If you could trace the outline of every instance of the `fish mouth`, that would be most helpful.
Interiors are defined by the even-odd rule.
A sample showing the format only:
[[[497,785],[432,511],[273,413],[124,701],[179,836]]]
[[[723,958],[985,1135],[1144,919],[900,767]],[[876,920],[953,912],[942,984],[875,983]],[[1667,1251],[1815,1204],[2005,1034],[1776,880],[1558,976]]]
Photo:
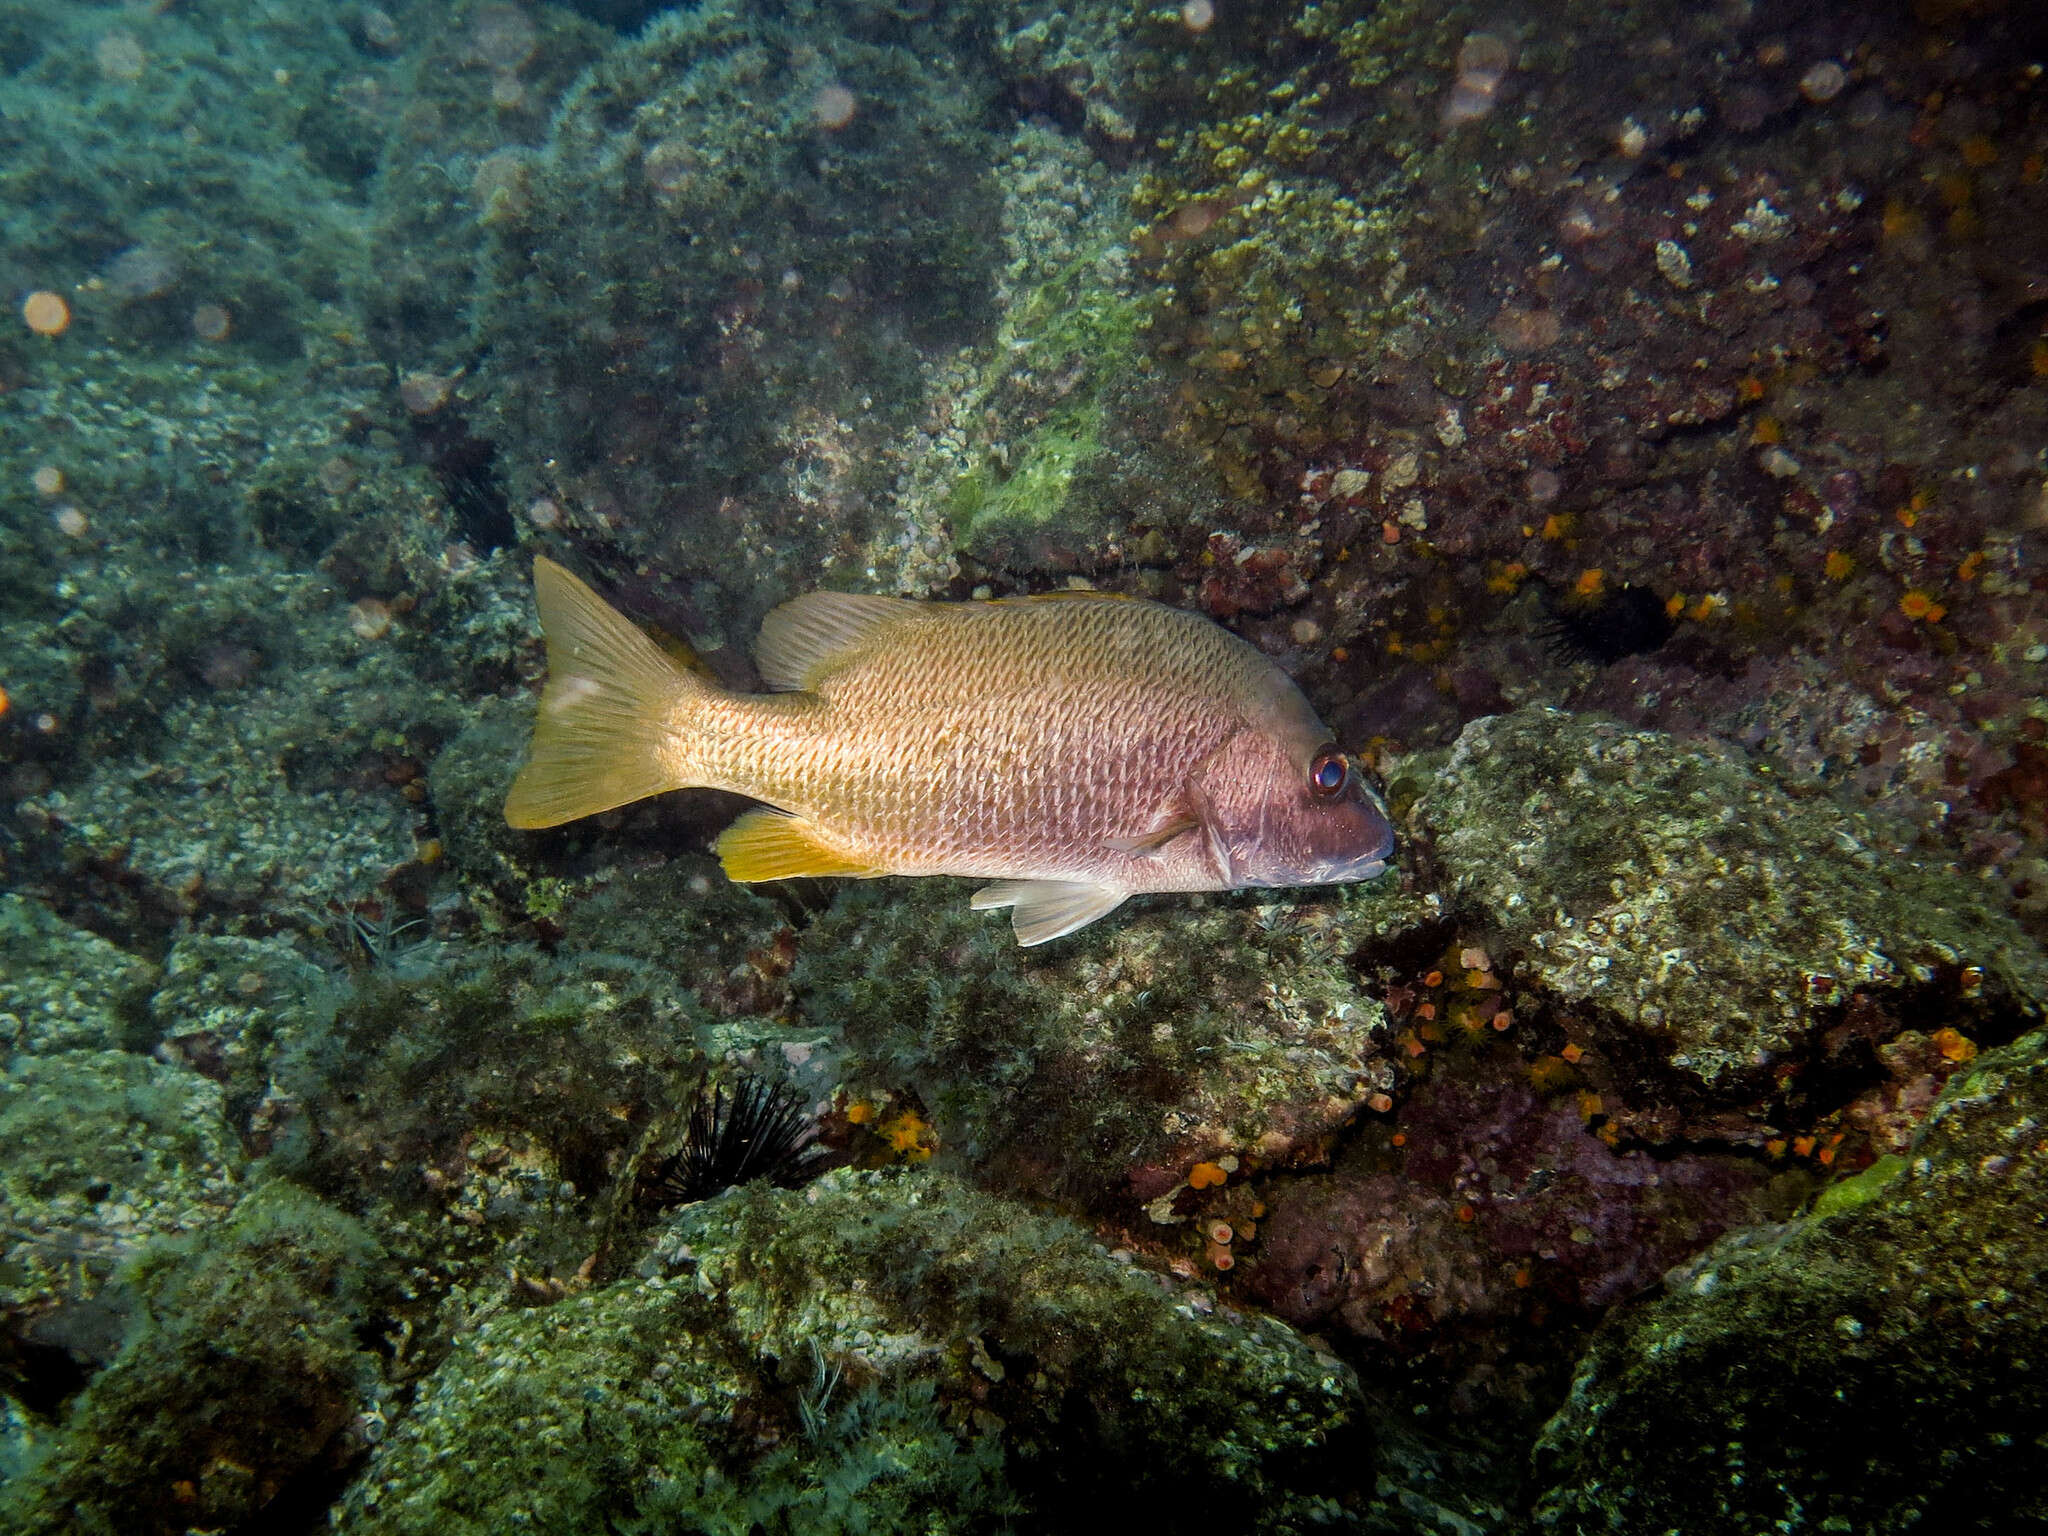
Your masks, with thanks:
[[[1279,889],[1363,882],[1376,878],[1390,866],[1384,855],[1327,862],[1256,876],[1234,875],[1228,889]]]
[[[1392,825],[1383,818],[1378,818],[1381,822],[1378,836],[1370,847],[1346,855],[1327,858],[1318,862],[1306,876],[1304,883],[1317,884],[1344,884],[1371,880],[1386,872],[1395,851],[1396,839]]]
[[[1324,865],[1311,874],[1308,884],[1340,884],[1362,882],[1376,878],[1387,870],[1392,849],[1390,839],[1388,847],[1377,854]]]
[[[1390,867],[1395,845],[1394,837],[1390,829],[1374,848],[1359,853],[1327,858],[1269,872],[1251,873],[1243,870],[1241,863],[1231,868],[1231,889],[1284,888],[1355,883],[1376,879]]]

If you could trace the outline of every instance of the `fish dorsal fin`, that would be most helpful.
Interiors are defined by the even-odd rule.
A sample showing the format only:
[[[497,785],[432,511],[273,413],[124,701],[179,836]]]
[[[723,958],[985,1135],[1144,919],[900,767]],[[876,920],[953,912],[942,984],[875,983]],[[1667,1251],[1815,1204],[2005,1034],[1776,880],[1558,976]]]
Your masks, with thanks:
[[[765,682],[775,691],[810,690],[885,628],[919,613],[924,605],[907,599],[820,591],[795,598],[774,608],[764,620],[756,645],[757,664]]]
[[[1126,603],[1141,601],[1127,594],[1090,588],[1058,589],[1036,594],[1023,594],[985,600],[986,607],[1035,605],[1062,602],[1099,602]]]
[[[872,877],[887,873],[820,842],[814,825],[800,818],[770,809],[759,809],[744,814],[716,839],[715,849],[730,880],[741,883],[815,876]]]
[[[1021,947],[1031,947],[1076,931],[1106,915],[1126,900],[1129,893],[1095,884],[1054,880],[1006,880],[989,885],[976,892],[969,903],[974,911],[1011,907],[1014,932]]]

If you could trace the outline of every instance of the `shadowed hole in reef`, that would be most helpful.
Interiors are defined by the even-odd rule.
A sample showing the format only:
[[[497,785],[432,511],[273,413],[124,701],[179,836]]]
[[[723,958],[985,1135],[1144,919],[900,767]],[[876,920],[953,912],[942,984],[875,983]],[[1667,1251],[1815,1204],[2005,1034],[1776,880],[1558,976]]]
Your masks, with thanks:
[[[611,26],[623,32],[636,31],[657,14],[675,7],[677,0],[568,0],[568,8],[600,23]]]
[[[1629,656],[1654,653],[1672,637],[1676,626],[1665,599],[1645,587],[1626,585],[1589,596],[1545,590],[1545,614],[1536,631],[1556,661],[1584,661],[1604,666]]]
[[[66,1301],[13,1327],[0,1341],[0,1385],[30,1413],[51,1418],[120,1352],[134,1314],[134,1294],[124,1286],[111,1283],[94,1296]]]
[[[43,1417],[54,1417],[66,1402],[84,1388],[90,1379],[91,1371],[67,1348],[24,1339],[16,1342],[7,1375],[10,1390],[25,1410],[31,1414]]]
[[[517,530],[497,466],[495,445],[470,433],[464,420],[453,418],[419,428],[418,448],[449,504],[459,536],[481,555],[515,543]]]
[[[286,1481],[274,1496],[247,1522],[232,1529],[236,1536],[251,1536],[260,1531],[286,1536],[290,1533],[303,1533],[307,1536],[330,1529],[330,1513],[369,1453],[366,1447],[352,1455],[318,1459]]]

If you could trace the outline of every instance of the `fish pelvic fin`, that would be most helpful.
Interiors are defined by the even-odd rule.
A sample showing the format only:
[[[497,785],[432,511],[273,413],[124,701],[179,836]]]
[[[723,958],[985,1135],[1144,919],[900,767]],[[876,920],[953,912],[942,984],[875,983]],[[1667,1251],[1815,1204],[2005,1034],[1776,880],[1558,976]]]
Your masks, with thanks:
[[[815,826],[802,818],[770,809],[756,809],[741,816],[719,836],[714,846],[729,879],[741,883],[816,876],[876,877],[889,872],[823,843]]]
[[[1021,947],[1031,947],[1067,935],[1107,915],[1126,900],[1129,893],[1090,883],[1049,880],[1012,880],[995,882],[975,892],[969,904],[974,911],[1009,907],[1017,940]]]
[[[503,812],[508,823],[520,829],[547,828],[693,783],[682,763],[678,730],[694,702],[712,692],[712,685],[692,674],[564,567],[542,556],[534,566],[536,599],[547,648],[548,677],[541,694],[528,756],[509,793]]]

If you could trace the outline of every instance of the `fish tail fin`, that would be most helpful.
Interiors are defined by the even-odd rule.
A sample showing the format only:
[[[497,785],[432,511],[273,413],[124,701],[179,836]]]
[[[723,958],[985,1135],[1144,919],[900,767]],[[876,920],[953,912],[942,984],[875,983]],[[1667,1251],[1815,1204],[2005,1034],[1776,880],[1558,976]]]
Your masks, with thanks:
[[[549,827],[694,783],[683,747],[685,724],[695,705],[712,692],[712,685],[693,675],[565,568],[542,556],[534,566],[536,600],[546,642],[548,670],[527,758],[508,795],[503,814],[511,826],[528,829]]]

